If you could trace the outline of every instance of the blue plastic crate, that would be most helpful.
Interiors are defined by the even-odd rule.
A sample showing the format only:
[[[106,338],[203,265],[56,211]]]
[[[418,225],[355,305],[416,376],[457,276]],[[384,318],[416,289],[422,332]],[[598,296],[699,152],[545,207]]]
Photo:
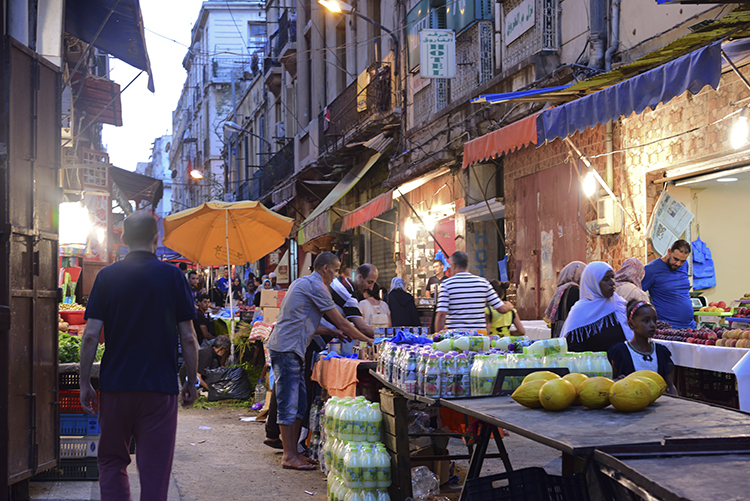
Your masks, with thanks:
[[[86,414],[60,414],[60,436],[66,436],[97,435],[101,433],[97,417]]]

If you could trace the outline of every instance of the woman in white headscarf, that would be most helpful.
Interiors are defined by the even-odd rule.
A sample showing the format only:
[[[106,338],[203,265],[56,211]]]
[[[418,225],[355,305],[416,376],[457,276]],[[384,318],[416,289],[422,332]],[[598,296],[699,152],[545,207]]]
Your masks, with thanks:
[[[614,271],[607,263],[601,262],[588,263],[582,274],[580,282],[580,298],[571,309],[562,329],[561,337],[567,338],[568,350],[574,352],[592,351],[597,352],[606,351],[613,345],[633,338],[633,333],[628,325],[626,313],[626,302],[615,293]]]
[[[392,278],[390,290],[385,299],[390,309],[392,326],[395,327],[401,327],[412,326],[416,327],[420,326],[420,320],[418,311],[415,304],[414,297],[405,290],[405,282],[399,277]]]

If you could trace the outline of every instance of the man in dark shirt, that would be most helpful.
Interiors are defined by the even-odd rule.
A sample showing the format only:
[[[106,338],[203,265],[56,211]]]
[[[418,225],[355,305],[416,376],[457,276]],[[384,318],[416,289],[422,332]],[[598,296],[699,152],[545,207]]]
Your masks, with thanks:
[[[154,254],[159,241],[155,218],[146,212],[137,212],[125,219],[123,241],[130,249],[125,259],[104,268],[97,275],[89,299],[85,315],[87,322],[81,346],[80,385],[80,401],[84,411],[93,415],[97,406],[97,395],[90,382],[91,370],[102,328],[107,346],[101,364],[98,408],[101,431],[98,454],[99,482],[102,499],[130,499],[130,488],[126,467],[130,463],[129,442],[135,438],[141,492],[149,494],[149,499],[167,499],[176,436],[178,393],[182,396],[183,406],[191,406],[196,397],[197,371],[197,343],[192,321],[195,317],[195,309],[188,284],[179,268],[158,260]],[[179,336],[188,376],[180,391],[175,376],[177,369],[176,355]]]
[[[197,374],[201,387],[208,391],[208,386],[205,382],[206,375],[208,370],[224,366],[229,355],[231,347],[229,336],[223,335],[215,338],[212,344],[199,349],[198,356]],[[187,368],[183,362],[179,375],[180,381],[185,381],[187,376]]]
[[[198,273],[194,270],[188,271],[188,284],[189,282],[191,292],[194,302],[197,302],[197,296],[199,292],[198,285]]]
[[[441,260],[435,259],[433,262],[433,268],[435,275],[429,278],[427,284],[427,297],[436,297],[437,288],[441,282],[445,279],[444,266]]]
[[[208,294],[202,293],[197,296],[197,302],[196,319],[193,321],[199,347],[203,345],[204,339],[209,341],[214,339],[213,321],[208,313],[210,302]]]

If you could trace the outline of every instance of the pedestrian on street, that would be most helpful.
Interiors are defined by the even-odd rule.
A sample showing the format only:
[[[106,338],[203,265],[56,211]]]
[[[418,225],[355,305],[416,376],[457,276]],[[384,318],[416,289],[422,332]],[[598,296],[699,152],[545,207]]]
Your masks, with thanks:
[[[696,324],[690,294],[691,287],[687,260],[691,252],[691,244],[684,240],[677,240],[671,247],[665,256],[656,259],[645,265],[645,275],[642,281],[642,289],[650,294],[651,301],[658,314],[659,319],[667,322],[675,329],[686,329],[695,328]]]
[[[580,261],[572,261],[561,270],[558,277],[557,285],[557,289],[546,309],[544,315],[544,319],[548,321],[552,332],[551,337],[555,338],[560,336],[565,320],[574,304],[580,299],[580,279],[586,264]]]
[[[640,302],[649,303],[649,296],[642,289],[642,281],[645,275],[645,266],[639,259],[634,257],[624,260],[622,267],[615,273],[615,292],[627,302],[634,300]]]
[[[511,303],[501,301],[496,292],[487,280],[472,274],[468,272],[468,257],[465,252],[457,251],[450,256],[451,269],[455,271],[454,275],[444,280],[439,293],[435,319],[435,331],[440,333],[444,328],[453,329],[483,329],[487,327],[485,312],[486,305],[502,314],[512,311],[514,307]]]
[[[296,279],[290,287],[281,305],[277,323],[268,340],[267,344],[276,381],[276,393],[278,408],[277,421],[280,427],[283,447],[282,467],[287,469],[308,470],[316,469],[314,463],[298,453],[297,446],[300,434],[302,421],[306,408],[306,384],[304,374],[304,362],[306,349],[310,338],[318,328],[324,312],[343,334],[351,338],[366,341],[371,340],[358,330],[337,310],[328,287],[337,275],[340,265],[339,259],[333,253],[325,252],[317,257],[313,265],[313,274]]]
[[[167,500],[177,427],[178,393],[182,398],[182,406],[190,406],[196,399],[197,369],[197,341],[192,321],[196,315],[190,287],[178,267],[157,260],[155,253],[158,242],[157,226],[153,216],[144,212],[137,212],[125,219],[123,241],[130,249],[124,260],[105,267],[97,275],[89,299],[85,315],[87,322],[81,346],[80,380],[81,390],[80,401],[84,411],[93,415],[98,404],[101,433],[98,454],[99,481],[102,500],[130,500],[130,488],[126,468],[130,462],[129,445],[133,437],[137,448],[136,458],[141,486],[141,500]],[[99,401],[90,380],[91,370],[102,328],[105,334],[106,349],[101,364]],[[178,370],[176,358],[178,335],[187,372],[187,380],[180,390],[176,377]]]

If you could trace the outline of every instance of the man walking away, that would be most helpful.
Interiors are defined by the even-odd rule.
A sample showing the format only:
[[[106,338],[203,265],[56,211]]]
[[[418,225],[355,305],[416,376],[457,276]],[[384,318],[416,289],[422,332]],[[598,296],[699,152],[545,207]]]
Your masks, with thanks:
[[[97,396],[90,382],[91,371],[102,327],[105,334],[106,350],[101,363],[100,382],[99,420],[101,431],[98,455],[101,500],[130,500],[129,480],[126,469],[130,462],[129,445],[133,437],[137,448],[136,458],[141,486],[141,500],[167,500],[176,433],[178,393],[182,395],[182,406],[191,406],[196,397],[197,371],[197,342],[192,321],[195,317],[195,308],[188,283],[178,268],[158,260],[155,255],[158,239],[156,223],[152,215],[137,211],[125,220],[123,240],[130,249],[124,260],[105,267],[97,275],[89,299],[85,315],[87,323],[82,342],[80,371],[81,405],[86,412],[94,415],[97,404]],[[188,381],[179,389],[176,376],[178,370],[176,357],[178,336],[180,340]]]
[[[435,331],[439,332],[445,328],[452,329],[486,329],[485,304],[503,314],[513,310],[513,304],[501,301],[495,291],[486,279],[468,273],[468,255],[464,252],[458,251],[450,256],[451,268],[456,273],[442,282],[436,310]]]
[[[658,319],[668,322],[673,328],[680,329],[695,328],[696,324],[692,305],[689,293],[691,285],[688,275],[688,267],[687,260],[691,252],[691,245],[686,240],[677,240],[672,246],[666,255],[652,261],[645,266],[645,275],[641,283],[643,291],[649,291],[651,302],[657,311]]]
[[[324,252],[317,257],[313,266],[314,272],[310,275],[299,278],[292,283],[282,302],[277,322],[267,342],[276,381],[275,385],[278,408],[277,421],[280,427],[283,446],[282,467],[287,469],[312,470],[316,467],[306,458],[298,453],[297,446],[300,434],[302,419],[306,410],[306,384],[304,374],[305,351],[311,337],[318,327],[324,312],[329,317],[332,323],[348,337],[365,341],[372,341],[342,316],[336,308],[328,287],[338,274],[340,263],[339,259],[332,253]]]

